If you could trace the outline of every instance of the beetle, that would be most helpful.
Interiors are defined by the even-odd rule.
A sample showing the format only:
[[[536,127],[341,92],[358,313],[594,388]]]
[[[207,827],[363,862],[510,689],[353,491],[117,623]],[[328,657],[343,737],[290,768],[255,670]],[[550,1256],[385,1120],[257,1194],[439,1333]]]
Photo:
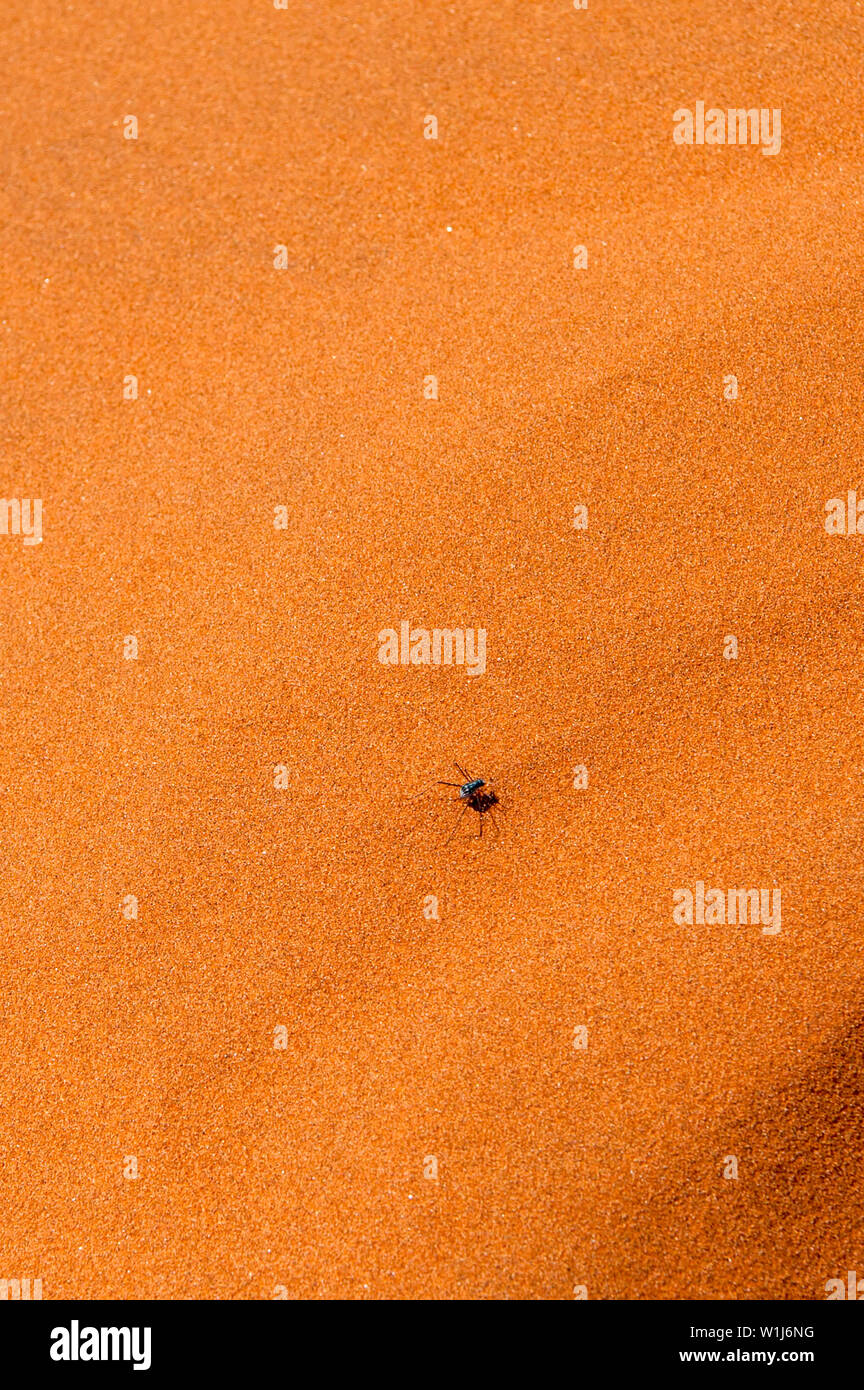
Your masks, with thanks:
[[[470,776],[458,763],[453,763],[456,769],[465,780],[461,784],[447,781],[438,781],[436,785],[443,785],[457,788],[459,794],[456,800],[462,803],[462,809],[450,835],[445,843],[449,843],[458,828],[465,811],[470,807],[480,816],[479,839],[483,834],[483,816],[489,813],[497,834],[501,834],[495,818],[491,813],[494,806],[500,806],[500,800],[496,793],[484,779]]]

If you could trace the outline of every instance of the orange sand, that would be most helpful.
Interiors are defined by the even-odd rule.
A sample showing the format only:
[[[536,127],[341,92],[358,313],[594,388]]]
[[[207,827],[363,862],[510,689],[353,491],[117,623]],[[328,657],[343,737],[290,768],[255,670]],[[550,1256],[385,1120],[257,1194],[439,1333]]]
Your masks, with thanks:
[[[8,4],[2,38],[2,496],[44,498],[44,544],[2,535],[2,989],[0,1277],[42,1277],[45,1298],[386,1297],[589,1298],[824,1298],[825,1280],[864,1267],[862,1206],[861,539],[825,535],[824,501],[863,486],[860,21],[846,3],[589,3],[464,0],[459,4],[222,0]],[[675,147],[671,112],[697,102],[782,108],[783,150]],[[488,671],[381,666],[376,633],[399,622],[487,629]],[[783,930],[674,924],[672,891],[695,883],[782,888]],[[452,759],[497,780],[507,812],[500,838],[446,840]],[[121,399],[126,374],[139,376],[139,400]],[[738,375],[740,399],[723,400],[725,374]],[[738,636],[739,660],[722,659],[724,635]],[[589,247],[588,270],[571,268],[575,244]],[[724,1156],[738,1156],[739,1180],[722,1179]],[[138,635],[139,660],[123,660],[125,635]],[[587,533],[571,524],[578,503],[590,507]]]

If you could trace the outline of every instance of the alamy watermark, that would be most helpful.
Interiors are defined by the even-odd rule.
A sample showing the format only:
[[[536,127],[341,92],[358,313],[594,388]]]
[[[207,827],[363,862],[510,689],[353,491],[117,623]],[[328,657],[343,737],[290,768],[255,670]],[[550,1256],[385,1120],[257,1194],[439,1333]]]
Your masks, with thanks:
[[[151,1364],[152,1328],[131,1326],[112,1327],[80,1326],[79,1320],[72,1320],[69,1327],[57,1326],[51,1332],[50,1358],[55,1361],[131,1362],[133,1371],[150,1369]]]
[[[0,499],[0,535],[22,535],[24,545],[34,545],[42,542],[42,499]]]
[[[706,891],[704,881],[696,881],[694,893],[684,887],[673,891],[673,919],[677,925],[711,925],[762,924],[762,934],[771,935],[781,932],[781,889],[729,889],[711,888]]]
[[[36,1278],[32,1280],[28,1277],[20,1279],[0,1279],[0,1300],[24,1301],[37,1300],[42,1300],[42,1278]]]
[[[688,108],[679,108],[673,114],[673,140],[676,145],[761,145],[763,155],[777,155],[781,148],[781,108],[732,108],[727,110],[711,107],[706,111],[704,101],[698,101],[692,111]]]
[[[855,1271],[847,1271],[846,1282],[841,1278],[828,1279],[825,1284],[827,1301],[838,1300],[848,1300],[861,1301],[864,1297],[864,1279],[859,1280]]]
[[[398,632],[394,629],[384,629],[378,633],[379,648],[378,659],[384,665],[464,665],[468,676],[483,675],[486,669],[486,629],[480,629],[445,629],[412,629],[410,622],[402,621]]]
[[[825,510],[828,514],[824,522],[825,531],[829,534],[851,535],[864,534],[864,496],[859,500],[856,490],[849,490],[845,499],[841,497],[829,499],[825,504]]]

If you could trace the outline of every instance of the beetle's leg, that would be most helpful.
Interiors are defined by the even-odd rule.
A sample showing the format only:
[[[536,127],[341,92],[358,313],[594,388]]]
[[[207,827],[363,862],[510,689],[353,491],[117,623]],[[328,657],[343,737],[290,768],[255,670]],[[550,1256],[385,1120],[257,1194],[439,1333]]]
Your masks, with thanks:
[[[461,819],[468,807],[468,803],[466,802],[462,805],[462,809],[452,830],[445,843],[445,847],[449,844],[461,823]]]

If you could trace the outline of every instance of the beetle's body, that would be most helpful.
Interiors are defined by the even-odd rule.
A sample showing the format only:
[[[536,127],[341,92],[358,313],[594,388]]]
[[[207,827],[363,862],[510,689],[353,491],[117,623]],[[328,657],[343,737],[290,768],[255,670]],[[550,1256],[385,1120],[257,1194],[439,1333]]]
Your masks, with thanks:
[[[474,779],[462,785],[459,792],[460,798],[466,799],[470,801],[473,795],[485,785],[484,779]]]

